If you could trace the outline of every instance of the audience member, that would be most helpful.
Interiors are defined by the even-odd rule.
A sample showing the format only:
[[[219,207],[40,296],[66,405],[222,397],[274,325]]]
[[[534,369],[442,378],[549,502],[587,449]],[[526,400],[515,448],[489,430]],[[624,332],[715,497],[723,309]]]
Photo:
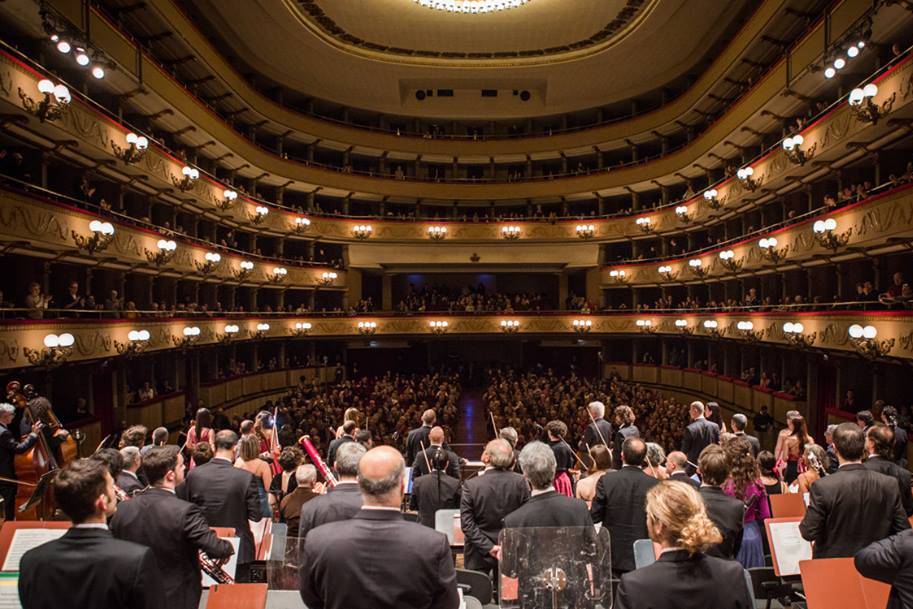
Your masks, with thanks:
[[[731,440],[722,445],[729,466],[730,476],[723,489],[726,494],[734,497],[744,504],[743,532],[742,539],[736,558],[746,569],[764,566],[763,535],[762,531],[763,521],[771,516],[770,509],[764,487],[760,479],[760,471],[757,462],[751,454],[751,447],[746,439],[733,436]]]
[[[732,416],[731,421],[732,433],[739,437],[744,437],[750,444],[752,452],[752,456],[756,458],[761,451],[760,442],[758,438],[745,432],[747,425],[747,416],[741,413],[737,413]]]
[[[872,425],[866,434],[865,448],[867,457],[863,464],[866,469],[881,473],[897,480],[902,507],[907,517],[913,516],[913,493],[910,472],[896,464],[893,460],[894,443],[891,429],[885,425]]]
[[[686,427],[682,441],[682,452],[686,454],[688,460],[687,467],[689,476],[695,472],[695,465],[702,450],[711,444],[719,443],[720,429],[717,424],[707,420],[704,415],[705,411],[704,403],[696,401],[691,403],[689,410],[692,422]]]
[[[137,473],[142,463],[140,449],[134,446],[126,446],[120,450],[123,461],[123,466],[116,479],[116,485],[125,493],[127,497],[130,497],[136,492],[146,487],[146,485],[140,482]]]

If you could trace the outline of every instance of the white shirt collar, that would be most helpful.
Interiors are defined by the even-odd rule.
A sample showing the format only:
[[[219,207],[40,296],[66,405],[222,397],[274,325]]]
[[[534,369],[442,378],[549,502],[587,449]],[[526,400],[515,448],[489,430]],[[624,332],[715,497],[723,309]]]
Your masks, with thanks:
[[[125,469],[121,472],[127,474],[138,480],[138,478],[135,472]]]
[[[361,509],[365,510],[380,511],[391,511],[400,512],[399,508],[383,506],[367,506],[363,505]]]
[[[338,480],[336,484],[336,486],[342,485],[345,484],[357,484],[357,480]]]
[[[531,497],[534,497],[543,494],[551,492],[555,492],[555,490],[554,486],[551,486],[546,489],[539,490],[535,490],[535,489],[531,491]]]
[[[670,548],[665,548],[660,551],[660,555],[664,554],[668,552],[671,552],[683,550],[685,548],[677,547],[668,547]]]
[[[105,523],[84,523],[80,524],[76,524],[71,528],[80,529],[95,529],[108,530],[108,525]]]
[[[171,493],[172,494],[176,494],[175,488],[171,488],[162,486],[155,486],[151,488],[154,488],[166,491]]]

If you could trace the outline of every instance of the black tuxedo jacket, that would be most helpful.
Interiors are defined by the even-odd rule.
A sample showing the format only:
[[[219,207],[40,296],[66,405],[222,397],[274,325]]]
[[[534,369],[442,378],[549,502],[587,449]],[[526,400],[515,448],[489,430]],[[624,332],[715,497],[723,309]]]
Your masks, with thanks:
[[[164,606],[160,573],[152,550],[138,544],[116,539],[106,530],[90,528],[72,528],[61,538],[41,545],[26,552],[20,562],[19,594],[23,609],[59,609],[63,607],[75,609],[159,609]]]
[[[716,525],[723,537],[723,541],[706,552],[708,555],[729,560],[734,560],[741,546],[744,523],[745,504],[737,498],[727,495],[721,488],[705,486],[698,490],[704,502],[708,516],[712,522]]]
[[[224,459],[215,458],[207,463],[190,470],[184,482],[178,489],[178,496],[201,507],[207,523],[212,527],[227,527],[234,528],[240,538],[238,564],[251,563],[255,558],[254,538],[248,521],[258,522],[262,517],[262,512],[258,487],[260,480],[244,469],[237,468]]]
[[[810,501],[800,527],[800,532],[805,539],[814,542],[813,558],[852,557],[855,553],[871,543],[910,528],[902,507],[896,480],[877,472],[869,470],[860,464],[849,464],[843,466],[834,474],[818,480],[810,488]]]
[[[691,422],[686,428],[683,435],[681,451],[687,455],[688,460],[692,463],[697,464],[700,453],[706,446],[719,442],[720,432],[719,425],[702,417]],[[688,464],[687,468],[688,474],[694,474],[695,468]]]
[[[27,452],[35,443],[37,439],[37,434],[29,434],[27,438],[21,442],[17,440],[12,431],[5,426],[0,425],[0,476],[8,478],[16,479],[15,467],[14,463],[16,455]]]
[[[593,522],[586,503],[582,500],[568,497],[553,491],[532,496],[527,502],[506,516],[503,522],[503,528],[556,527],[593,527]]]
[[[690,485],[697,490],[701,485],[685,472],[681,472],[677,471],[669,477],[669,480],[686,483]]]
[[[621,470],[609,472],[600,479],[596,487],[596,495],[591,505],[590,512],[593,522],[602,524],[610,533],[613,569],[623,573],[635,569],[633,544],[635,540],[648,538],[646,525],[645,504],[646,494],[659,481],[647,475],[639,467],[625,466]]]
[[[335,463],[336,454],[338,449],[342,444],[356,441],[350,436],[344,435],[331,441],[328,447],[327,458],[327,466],[332,468]]]
[[[440,509],[456,509],[460,508],[461,488],[460,480],[437,470],[430,475],[424,476],[414,481],[412,492],[410,496],[410,509],[418,511],[421,524],[435,529],[435,512]]]
[[[485,571],[494,568],[497,563],[488,553],[498,542],[498,538],[506,516],[528,501],[530,494],[528,484],[522,475],[507,470],[489,469],[481,475],[467,481],[464,485],[460,504],[461,526],[465,537],[464,554],[466,568]]]
[[[135,493],[145,488],[144,484],[140,482],[138,478],[124,472],[118,474],[116,481],[117,486],[125,492],[127,496],[131,496]]]
[[[131,500],[121,503],[111,521],[111,529],[115,537],[147,546],[152,549],[163,581],[163,587],[168,609],[198,609],[201,592],[201,580],[198,550],[202,550],[211,557],[217,559],[229,557],[234,551],[228,541],[219,539],[207,523],[199,506],[178,498],[175,494],[165,489],[150,488],[136,493]]]
[[[413,471],[412,475],[414,480],[430,472],[427,464],[430,463],[438,447],[428,447],[427,444],[424,453],[420,449],[416,455],[414,460],[412,469]],[[446,474],[460,480],[460,457],[454,452],[448,449],[444,449],[448,455],[448,465]]]
[[[744,432],[739,432],[734,434],[737,436],[743,438],[748,441],[751,447],[752,454],[755,458],[760,453],[761,449],[760,442],[758,438],[752,435],[748,434]]]
[[[422,443],[426,448],[430,445],[429,438],[431,427],[424,425],[420,427],[412,430],[408,433],[406,443],[406,453],[405,457],[407,465],[414,465],[416,457],[421,451]]]
[[[358,484],[348,483],[339,484],[324,495],[311,499],[302,506],[299,521],[299,536],[303,541],[312,529],[327,523],[351,519],[362,508],[362,497]]]
[[[877,541],[859,551],[855,556],[855,567],[865,577],[883,582],[892,586],[887,609],[906,609],[913,606],[913,531],[907,530],[883,540]]]
[[[913,492],[910,472],[891,461],[885,459],[881,457],[874,456],[869,458],[862,464],[869,470],[878,472],[896,479],[898,484],[901,502],[902,506],[907,517],[913,516]]]
[[[654,564],[623,575],[617,591],[615,609],[705,609],[710,608],[747,609],[755,607],[748,591],[743,569],[739,563],[708,556],[699,553],[689,556],[685,550],[664,552]]]
[[[405,521],[398,510],[360,510],[351,520],[326,524],[311,531],[304,546],[300,574],[301,597],[309,609],[351,609],[359,607],[377,609],[456,609],[459,604],[455,572],[448,541],[445,535],[415,523]],[[372,538],[382,543],[371,543]]]
[[[595,419],[595,424],[591,421],[585,429],[582,444],[579,448],[585,452],[588,446],[592,448],[605,442],[606,448],[611,450],[611,445],[613,441],[613,429],[611,423],[602,418]]]
[[[621,457],[622,447],[625,440],[631,437],[640,437],[640,433],[638,428],[632,424],[617,429],[614,436],[612,449],[613,457],[613,469],[620,470],[623,466]]]

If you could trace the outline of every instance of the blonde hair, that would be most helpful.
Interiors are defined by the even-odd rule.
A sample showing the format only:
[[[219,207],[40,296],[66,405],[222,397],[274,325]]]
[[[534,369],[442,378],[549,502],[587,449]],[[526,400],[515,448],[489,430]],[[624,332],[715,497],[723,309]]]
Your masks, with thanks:
[[[721,543],[722,537],[720,532],[707,515],[704,504],[698,492],[690,485],[674,481],[663,481],[653,487],[648,493],[646,499],[646,511],[647,519],[664,526],[663,538],[654,541],[663,541],[672,546],[683,548],[690,554],[706,551],[709,547]]]
[[[246,462],[255,460],[259,457],[260,449],[260,443],[257,436],[251,434],[243,437],[240,442],[239,455],[242,461]]]

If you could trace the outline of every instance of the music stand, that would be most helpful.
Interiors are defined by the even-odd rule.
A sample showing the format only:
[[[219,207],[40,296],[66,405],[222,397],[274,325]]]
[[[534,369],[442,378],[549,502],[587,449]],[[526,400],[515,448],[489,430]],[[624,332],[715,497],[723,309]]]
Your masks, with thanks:
[[[39,479],[28,500],[17,509],[20,514],[30,509],[30,508],[43,502],[45,496],[56,473],[56,470],[51,470],[42,475]]]

